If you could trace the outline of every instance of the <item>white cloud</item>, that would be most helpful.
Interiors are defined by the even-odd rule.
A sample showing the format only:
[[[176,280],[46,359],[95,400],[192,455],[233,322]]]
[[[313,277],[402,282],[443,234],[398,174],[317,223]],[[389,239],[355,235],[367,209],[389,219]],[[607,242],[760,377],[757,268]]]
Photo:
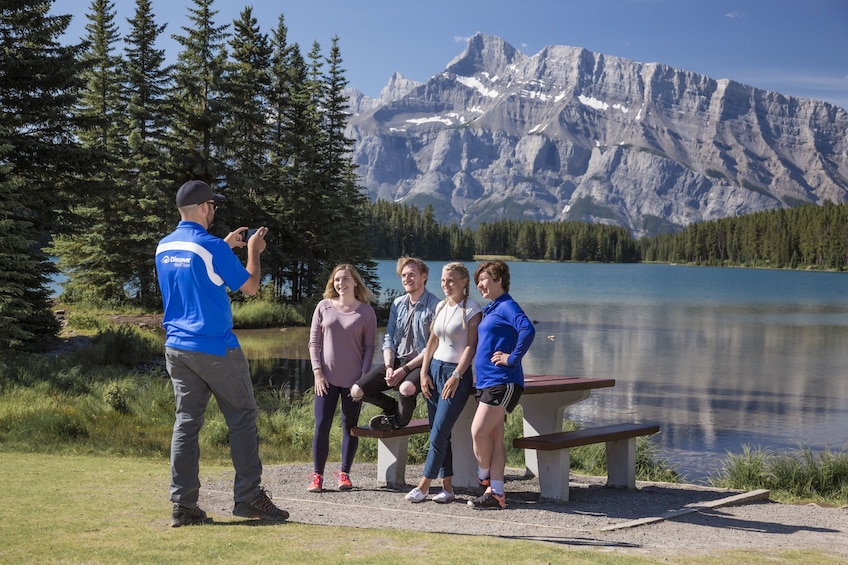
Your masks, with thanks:
[[[744,13],[736,11],[732,11],[724,14],[724,17],[730,19],[739,19],[744,17],[745,15]]]

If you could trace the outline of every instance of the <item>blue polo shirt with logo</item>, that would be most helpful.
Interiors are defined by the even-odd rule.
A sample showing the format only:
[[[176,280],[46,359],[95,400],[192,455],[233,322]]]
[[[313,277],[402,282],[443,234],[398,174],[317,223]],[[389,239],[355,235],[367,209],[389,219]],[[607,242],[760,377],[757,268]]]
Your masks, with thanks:
[[[250,274],[230,247],[224,240],[210,234],[198,223],[187,221],[181,221],[174,232],[160,240],[156,252],[156,266],[159,285],[162,293],[164,310],[163,325],[166,331],[166,347],[224,356],[229,348],[239,347],[239,343],[232,329],[232,313],[227,288],[237,290],[249,279]]]

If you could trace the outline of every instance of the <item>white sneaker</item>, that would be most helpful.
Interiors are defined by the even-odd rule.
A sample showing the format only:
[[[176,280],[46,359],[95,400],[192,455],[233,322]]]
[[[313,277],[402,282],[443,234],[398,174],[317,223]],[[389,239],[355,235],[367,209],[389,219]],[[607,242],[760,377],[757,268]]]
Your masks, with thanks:
[[[415,487],[410,492],[405,495],[405,499],[413,503],[418,503],[423,501],[426,499],[426,495],[419,490],[419,488]]]
[[[455,495],[453,492],[449,492],[444,489],[432,498],[434,502],[443,504],[446,503],[452,503],[455,499]]]

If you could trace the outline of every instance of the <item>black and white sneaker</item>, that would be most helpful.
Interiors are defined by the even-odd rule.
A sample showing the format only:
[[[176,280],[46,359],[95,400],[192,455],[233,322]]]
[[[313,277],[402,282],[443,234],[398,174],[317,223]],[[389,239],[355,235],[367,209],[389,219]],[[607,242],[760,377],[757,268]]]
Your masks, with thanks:
[[[489,489],[484,494],[477,498],[467,502],[468,505],[476,509],[502,509],[506,508],[505,495],[500,495],[496,494]]]
[[[374,417],[369,421],[369,425],[372,430],[385,431],[391,431],[399,429],[393,417],[388,416],[384,414],[381,414]]]

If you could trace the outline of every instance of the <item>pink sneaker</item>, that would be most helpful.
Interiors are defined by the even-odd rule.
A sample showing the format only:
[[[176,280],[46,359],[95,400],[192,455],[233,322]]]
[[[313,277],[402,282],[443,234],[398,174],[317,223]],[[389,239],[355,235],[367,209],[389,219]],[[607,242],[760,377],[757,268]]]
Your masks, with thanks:
[[[310,492],[315,492],[320,493],[323,489],[323,476],[317,473],[313,473],[311,477],[311,481],[307,489],[309,493]]]
[[[338,490],[343,491],[352,490],[353,486],[348,473],[340,472],[334,473],[338,479]]]

